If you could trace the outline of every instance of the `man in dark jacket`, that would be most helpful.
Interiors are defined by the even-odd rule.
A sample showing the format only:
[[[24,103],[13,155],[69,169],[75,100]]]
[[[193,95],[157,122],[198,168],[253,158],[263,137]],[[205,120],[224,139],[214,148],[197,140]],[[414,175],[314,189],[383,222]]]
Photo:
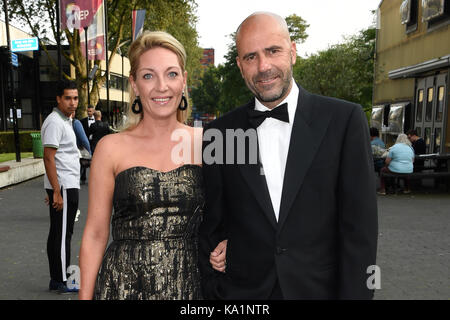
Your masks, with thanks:
[[[88,138],[89,138],[90,134],[90,126],[95,122],[94,115],[95,108],[91,105],[90,104],[87,108],[87,114],[88,116],[80,120],[81,123],[83,127],[85,133]],[[80,182],[83,186],[84,185],[86,180],[86,174],[87,168],[85,165],[81,164],[80,169]],[[92,150],[92,145],[90,145],[90,149]]]
[[[95,148],[100,139],[111,132],[109,128],[109,126],[107,122],[102,122],[101,119],[102,118],[101,111],[98,110],[94,112],[94,114],[95,122],[91,125],[89,129],[90,131],[90,139],[92,151],[93,154],[95,152]]]
[[[419,137],[417,131],[418,130],[412,129],[406,133],[408,137],[408,138],[411,142],[416,156],[422,154],[426,154],[426,144],[423,138]],[[414,165],[414,171],[421,171],[424,167],[424,160],[415,160]]]

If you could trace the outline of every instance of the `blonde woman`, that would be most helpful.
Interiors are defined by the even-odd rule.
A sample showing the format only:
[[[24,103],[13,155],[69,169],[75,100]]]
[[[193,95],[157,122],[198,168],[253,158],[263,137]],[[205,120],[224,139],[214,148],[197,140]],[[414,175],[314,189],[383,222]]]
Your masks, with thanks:
[[[125,127],[120,133],[106,136],[98,144],[91,165],[88,214],[80,251],[81,284],[79,299],[201,299],[200,278],[197,263],[197,233],[203,212],[204,199],[201,169],[201,134],[196,134],[193,128],[183,124],[186,116],[187,100],[185,96],[187,73],[185,69],[186,55],[183,46],[172,36],[164,32],[145,32],[130,45],[129,54],[131,68],[129,77],[131,102],[127,115]],[[172,140],[175,131],[184,133],[192,145],[184,155],[184,162],[180,163],[171,154],[180,142]],[[110,219],[112,227],[112,240],[105,254],[110,232]]]
[[[395,144],[389,149],[389,153],[385,161],[386,166],[382,168],[380,172],[384,172],[388,173],[392,172],[397,173],[413,173],[413,164],[415,156],[414,151],[408,138],[406,134],[399,134]],[[378,194],[382,195],[386,195],[385,183],[385,179],[381,175],[380,182],[380,189]],[[408,179],[405,179],[405,188],[404,193],[410,193],[409,187],[409,183]]]

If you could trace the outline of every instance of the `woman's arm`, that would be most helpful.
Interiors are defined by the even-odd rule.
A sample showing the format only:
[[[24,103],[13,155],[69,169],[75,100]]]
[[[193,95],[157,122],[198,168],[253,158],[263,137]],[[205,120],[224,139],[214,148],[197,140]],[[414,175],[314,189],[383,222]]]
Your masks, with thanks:
[[[114,168],[114,150],[120,150],[115,142],[114,136],[104,138],[98,145],[90,167],[88,213],[80,250],[80,267],[81,279],[79,295],[79,299],[92,299],[94,291],[95,283],[109,237],[111,214],[115,179]]]

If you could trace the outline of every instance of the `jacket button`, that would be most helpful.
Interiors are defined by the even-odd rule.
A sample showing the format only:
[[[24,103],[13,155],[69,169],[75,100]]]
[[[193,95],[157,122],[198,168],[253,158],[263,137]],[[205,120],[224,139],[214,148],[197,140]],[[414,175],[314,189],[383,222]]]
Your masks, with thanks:
[[[278,245],[276,248],[276,252],[279,256],[280,255],[287,251],[287,249],[279,247]]]

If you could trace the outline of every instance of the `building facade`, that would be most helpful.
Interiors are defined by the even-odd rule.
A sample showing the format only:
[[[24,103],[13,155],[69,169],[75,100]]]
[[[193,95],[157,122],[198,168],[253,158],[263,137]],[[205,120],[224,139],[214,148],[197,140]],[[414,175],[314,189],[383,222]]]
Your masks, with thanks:
[[[416,129],[426,142],[427,148],[427,153],[450,153],[450,115],[448,111],[449,107],[450,77],[450,0],[385,0],[380,3],[378,10],[378,24],[376,42],[376,51],[374,77],[373,102],[371,125],[379,128],[383,139],[388,145],[392,145],[399,133],[403,133],[410,129]]]
[[[204,48],[203,50],[203,54],[201,59],[200,62],[203,68],[207,68],[207,67],[212,65],[213,66],[215,62],[215,50],[212,48]]]
[[[9,79],[10,61],[10,55],[7,50],[5,24],[0,20],[0,127],[0,131],[12,130],[13,123],[10,111],[13,96],[15,98],[17,107],[20,111],[21,117],[18,121],[19,130],[30,129],[39,130],[45,118],[56,105],[56,96],[55,89],[58,78],[58,71],[51,62],[47,55],[43,50],[16,52],[18,59],[18,66],[13,68],[14,87],[12,93]],[[101,110],[105,120],[114,125],[119,125],[122,118],[122,113],[126,107],[129,99],[128,86],[128,76],[130,68],[129,61],[127,57],[116,54],[111,61],[109,73],[109,109],[107,105],[107,96],[106,83],[100,90],[100,101],[96,108]],[[25,39],[31,37],[27,33],[10,25],[10,33],[11,39]],[[62,55],[62,70],[75,79],[75,74],[68,61]],[[57,50],[56,45],[48,45],[47,48],[52,60],[57,62]],[[104,60],[99,67],[103,73],[106,69],[106,64]],[[64,45],[61,50],[69,50]]]

